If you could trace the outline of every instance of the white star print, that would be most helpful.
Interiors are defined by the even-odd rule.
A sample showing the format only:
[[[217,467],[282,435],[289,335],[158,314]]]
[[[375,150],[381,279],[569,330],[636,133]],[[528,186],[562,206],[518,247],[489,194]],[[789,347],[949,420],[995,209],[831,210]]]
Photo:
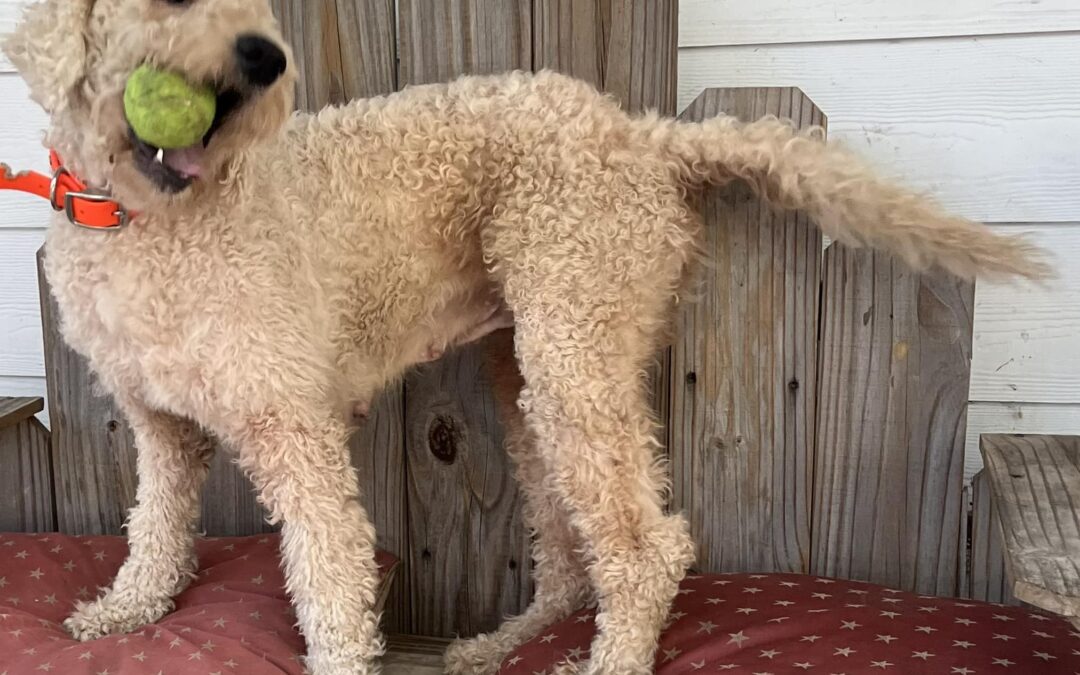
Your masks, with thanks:
[[[1005,641],[1016,639],[1015,637],[1005,634],[996,633],[993,635],[993,639]]]
[[[1039,651],[1034,651],[1032,655],[1037,658],[1047,661],[1058,658],[1045,652]]]
[[[693,593],[695,589],[688,588],[684,588],[686,589],[680,589],[677,593],[677,595],[688,595]]]
[[[250,583],[257,585],[261,585],[264,583],[264,579],[262,575],[258,575],[251,578]]]
[[[578,647],[575,647],[567,651],[567,657],[573,659],[577,660],[581,658],[584,654],[584,650]]]
[[[992,618],[1001,621],[1012,621],[1016,619],[1007,615],[999,614],[994,614]]]
[[[1006,658],[993,658],[993,665],[1002,665],[1000,666],[1008,667],[1016,663]]]
[[[685,616],[685,612],[677,611],[675,612],[670,612],[669,616],[672,622],[676,622]]]
[[[867,594],[870,592],[866,590],[856,589],[849,589],[846,593],[853,594],[857,594],[862,595]]]
[[[6,577],[0,576],[0,588],[5,588],[8,584]]]
[[[779,582],[779,585],[787,587],[794,587],[799,585],[798,583],[789,581],[781,581],[783,582]]]
[[[938,629],[928,626],[919,626],[914,629],[918,632],[922,632],[928,634],[928,635],[933,632],[936,632]]]
[[[751,613],[758,611],[757,609],[744,607],[745,608],[740,608],[735,611],[738,613],[746,614],[748,615]]]
[[[65,571],[70,572],[74,571],[75,567],[76,567],[74,563],[74,562],[69,560],[65,563],[64,563],[63,567]]]
[[[965,649],[972,647],[974,643],[968,641],[960,640],[953,640],[953,646]]]
[[[768,620],[769,623],[780,623],[789,619],[791,617],[784,616],[780,616],[782,617],[776,617]]]
[[[78,656],[79,660],[90,660],[93,656],[92,652],[89,650],[83,652]]]
[[[745,593],[756,594],[762,592],[762,589],[754,587],[748,587],[743,589],[744,594]]]
[[[935,656],[934,654],[927,651],[916,651],[912,653],[912,658],[918,658],[924,661]]]
[[[201,651],[196,651],[189,654],[189,660],[201,661],[203,655]]]
[[[682,651],[676,648],[668,649],[663,651],[664,657],[663,661],[666,662],[672,661],[679,656]]]
[[[818,578],[814,580],[818,583],[827,584],[831,584],[835,583],[835,581],[830,579]]]
[[[849,657],[857,651],[848,647],[844,647],[842,648],[836,648],[834,652],[833,656],[840,656]]]
[[[50,553],[54,554],[58,554],[62,549],[62,545],[58,545],[50,549]]]
[[[955,619],[955,623],[960,624],[967,626],[973,625],[978,622],[973,620],[961,617]]]
[[[939,611],[939,608],[930,606],[923,606],[918,608],[918,611],[931,613]]]
[[[729,634],[729,640],[728,644],[735,643],[740,649],[743,642],[750,639],[745,635],[743,631],[740,631],[736,633]]]
[[[1039,637],[1046,638],[1053,638],[1054,636],[1050,634],[1037,630],[1032,631],[1032,635]]]
[[[769,649],[771,650],[762,650],[759,655],[759,657],[764,658],[772,659],[776,656],[782,653],[782,652],[775,650]]]
[[[795,604],[795,603],[791,601],[782,600],[778,600],[774,602],[774,605],[786,607]]]
[[[93,554],[94,559],[100,561],[104,561],[106,556],[105,552],[103,551],[99,551]]]
[[[818,599],[827,599],[832,597],[832,595],[831,594],[823,593],[817,592],[819,593],[814,593],[813,592],[812,597]]]
[[[508,665],[512,666],[517,665],[521,660],[522,662],[522,657],[516,655],[510,659],[507,663]]]
[[[1050,618],[1039,614],[1029,613],[1028,617],[1035,620],[1044,621],[1051,621]]]
[[[553,633],[545,635],[541,638],[540,642],[545,644],[554,641],[557,637],[557,635]]]
[[[706,600],[706,604],[717,605],[726,602],[726,600],[719,598],[710,598]]]
[[[225,661],[223,665],[230,668],[235,668],[239,665],[238,662],[237,662],[232,659],[228,659],[230,660]],[[517,658],[519,657],[514,657]]]
[[[208,640],[199,647],[204,650],[211,652],[217,647],[212,641]]]
[[[224,617],[220,617],[213,622],[213,626],[219,628],[225,628],[227,621]]]
[[[813,664],[806,662],[798,662],[793,664],[793,667],[799,668],[805,670],[813,668]]]
[[[903,593],[904,592],[896,589],[884,589],[885,594],[886,593],[897,594]]]
[[[144,651],[140,651],[139,653],[132,655],[132,658],[140,662],[140,663],[145,662],[147,657]]]
[[[812,643],[821,638],[821,636],[815,635],[810,635],[806,636],[802,636],[800,641],[804,641]]]
[[[249,617],[257,621],[261,620],[262,616],[260,611],[257,610],[250,613]]]
[[[174,648],[181,645],[182,644],[182,640],[178,637],[174,637],[174,638],[169,644],[170,649]]]
[[[14,554],[15,559],[16,558],[21,559],[26,559],[28,556],[28,552],[24,550]]]
[[[890,635],[877,635],[875,641],[880,641],[886,643],[884,644],[889,644],[893,641],[899,639],[895,637]]]
[[[952,667],[951,672],[952,674],[963,675],[971,675],[976,672],[966,667]]]
[[[854,621],[842,621],[842,629],[854,630],[862,625]]]
[[[44,574],[40,568],[36,568],[29,573],[30,577],[36,580],[40,580],[44,575]]]
[[[16,638],[22,637],[21,636],[24,630],[20,629],[15,629],[17,630],[9,631],[9,634]]]
[[[709,620],[705,622],[699,622],[699,630],[696,632],[700,633],[704,632],[708,635],[711,635],[712,631],[716,629],[717,625]]]
[[[882,603],[883,602],[890,603],[898,603],[903,602],[903,600],[899,598],[881,598]]]
[[[871,667],[883,669],[883,670],[894,665],[894,664],[884,660],[882,661],[875,661],[871,663]]]
[[[259,544],[264,544],[269,543],[269,539],[268,537],[264,537],[257,540],[258,545]]]
[[[720,670],[729,670],[734,669],[738,667],[737,664],[722,664],[718,666],[719,671]]]
[[[733,583],[729,580],[716,580],[711,583],[714,585],[722,585],[720,586],[727,585],[731,583]]]
[[[691,662],[690,666],[691,665],[694,670],[699,670],[703,669],[706,664],[706,662],[704,659],[699,662]]]
[[[40,664],[36,669],[47,672],[51,671],[53,667],[51,663],[47,662]]]
[[[42,601],[49,605],[54,605],[58,603],[55,593],[44,597]]]
[[[577,623],[585,623],[591,620],[592,617],[590,615],[586,614],[587,615],[582,615],[578,617],[575,621]]]
[[[887,617],[891,619],[901,615],[899,613],[890,611],[881,611],[880,616]]]

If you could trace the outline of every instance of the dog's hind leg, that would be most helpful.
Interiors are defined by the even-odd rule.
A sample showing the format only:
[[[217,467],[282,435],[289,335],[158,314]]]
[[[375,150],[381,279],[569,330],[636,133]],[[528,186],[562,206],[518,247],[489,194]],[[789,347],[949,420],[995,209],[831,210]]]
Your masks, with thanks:
[[[312,404],[296,391],[292,399],[241,420],[240,424],[229,423],[225,436],[237,448],[240,466],[248,473],[273,521],[282,521],[282,551],[287,587],[296,608],[298,621],[308,645],[307,668],[314,675],[359,675],[377,672],[376,658],[384,652],[375,606],[380,577],[375,560],[375,532],[360,502],[358,483],[346,445],[346,427],[329,402]]]
[[[651,674],[661,629],[694,553],[685,518],[664,513],[661,491],[666,483],[647,394],[647,367],[667,326],[670,307],[693,252],[693,228],[679,196],[642,183],[620,190],[623,206],[612,214],[600,200],[616,179],[608,175],[608,184],[591,190],[577,185],[574,194],[551,195],[538,212],[528,212],[493,233],[490,255],[497,261],[507,303],[515,317],[516,349],[525,383],[520,399],[529,432],[536,441],[549,475],[545,479],[570,514],[571,525],[581,534],[588,559],[588,573],[598,600],[597,632],[588,663],[562,665],[557,672],[632,675]],[[649,202],[635,209],[632,198]]]
[[[89,640],[115,633],[127,632],[158,619],[174,608],[172,597],[186,587],[195,573],[196,563],[193,546],[194,528],[198,515],[200,490],[206,476],[213,447],[207,435],[194,423],[132,403],[123,406],[134,433],[137,451],[137,503],[129,517],[127,530],[130,552],[109,590],[93,602],[80,604],[64,624],[69,633],[81,640]]]
[[[569,524],[569,515],[560,504],[533,437],[525,427],[523,414],[516,404],[523,383],[514,356],[512,331],[506,330],[494,334],[485,343],[488,371],[506,436],[506,448],[515,464],[517,481],[524,497],[523,517],[526,526],[534,535],[532,546],[536,590],[533,601],[524,613],[503,623],[496,631],[453,643],[445,654],[447,672],[456,675],[478,675],[496,672],[505,656],[549,625],[560,620],[591,600],[592,591],[580,551],[582,544],[580,537]]]

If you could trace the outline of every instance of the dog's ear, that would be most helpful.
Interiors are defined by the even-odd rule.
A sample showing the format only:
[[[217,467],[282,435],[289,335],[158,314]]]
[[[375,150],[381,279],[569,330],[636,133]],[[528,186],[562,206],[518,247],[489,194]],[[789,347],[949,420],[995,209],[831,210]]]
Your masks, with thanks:
[[[28,6],[15,32],[5,37],[2,46],[4,52],[28,84],[32,98],[51,114],[67,105],[71,90],[84,78],[87,58],[86,37],[90,13],[95,0],[42,0]]]

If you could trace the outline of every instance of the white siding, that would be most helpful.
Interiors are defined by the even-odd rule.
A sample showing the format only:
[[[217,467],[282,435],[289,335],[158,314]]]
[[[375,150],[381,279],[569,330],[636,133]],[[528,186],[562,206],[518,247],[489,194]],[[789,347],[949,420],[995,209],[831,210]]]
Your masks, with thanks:
[[[1074,0],[1015,2],[1008,0],[682,0],[681,9],[679,100],[683,107],[708,86],[800,86],[829,117],[830,138],[843,140],[888,173],[931,195],[951,209],[1011,233],[1025,232],[1055,254],[1061,277],[1043,286],[978,284],[966,467],[968,478],[980,467],[977,434],[991,432],[1080,433],[1080,272],[1074,262],[1080,255],[1080,70],[1080,4]]]

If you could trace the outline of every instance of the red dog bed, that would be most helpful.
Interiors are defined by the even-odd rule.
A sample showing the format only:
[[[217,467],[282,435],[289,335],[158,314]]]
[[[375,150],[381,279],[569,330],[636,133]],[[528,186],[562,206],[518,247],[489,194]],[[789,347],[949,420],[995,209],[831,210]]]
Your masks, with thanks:
[[[737,575],[690,576],[683,584],[657,656],[656,672],[661,675],[689,673],[726,673],[751,675],[832,674],[1039,675],[1080,674],[1080,633],[1067,622],[1015,607],[911,594],[870,584],[799,575]],[[507,675],[532,675],[562,661],[587,658],[589,644],[594,634],[593,611],[582,611],[552,627],[508,657],[499,673]]]
[[[95,598],[99,587],[108,585],[128,553],[125,539],[118,537],[73,537],[53,534],[43,535],[0,534],[0,674],[21,675],[52,673],[59,675],[147,675],[161,672],[200,675],[233,673],[247,675],[302,673],[303,640],[294,625],[296,620],[285,592],[279,564],[277,536],[198,540],[197,548],[200,565],[199,577],[176,600],[176,610],[158,622],[131,633],[80,644],[68,636],[61,625],[78,600]],[[393,568],[396,559],[382,552],[377,559],[384,574]]]

